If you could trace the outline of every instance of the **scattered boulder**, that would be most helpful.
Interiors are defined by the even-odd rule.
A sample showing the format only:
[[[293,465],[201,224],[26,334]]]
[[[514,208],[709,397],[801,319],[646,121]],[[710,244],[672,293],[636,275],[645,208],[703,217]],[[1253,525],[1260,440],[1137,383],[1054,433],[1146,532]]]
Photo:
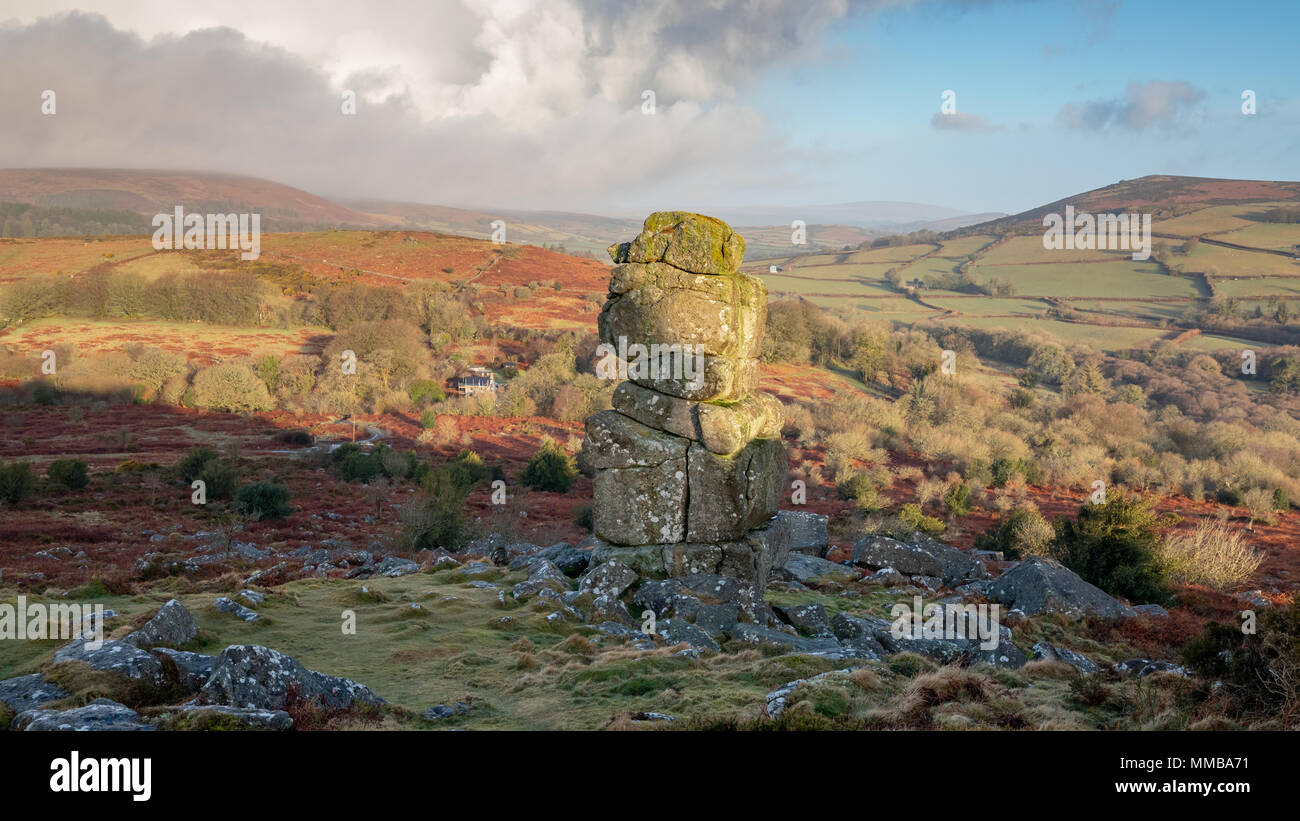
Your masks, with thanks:
[[[157,657],[163,666],[168,681],[174,681],[188,692],[197,693],[209,679],[215,662],[215,657],[194,652],[180,651],[162,647],[151,649],[152,654]]]
[[[470,712],[471,706],[470,702],[460,701],[456,701],[453,705],[441,704],[431,707],[424,713],[424,717],[429,720],[440,720],[456,716],[466,715]]]
[[[243,621],[251,623],[257,621],[261,615],[227,597],[220,597],[214,601],[212,606],[220,612],[231,614]]]
[[[377,566],[374,571],[375,575],[387,577],[398,577],[418,573],[420,569],[419,564],[411,560],[394,556],[386,556]]]
[[[510,563],[510,569],[515,570],[529,568],[540,560],[548,560],[569,577],[578,577],[588,567],[591,555],[590,551],[580,549],[564,541],[533,553],[516,557]]]
[[[543,559],[532,565],[529,579],[514,585],[512,593],[517,600],[524,601],[547,589],[557,592],[565,592],[569,590],[569,580],[567,576],[548,560]]]
[[[978,560],[964,552],[916,533],[908,543],[884,536],[870,534],[855,543],[850,559],[853,564],[874,569],[891,568],[906,576],[937,577],[947,584],[953,585],[987,576],[983,566]]]
[[[831,624],[822,605],[815,602],[807,604],[788,606],[777,606],[773,608],[776,614],[781,620],[794,627],[804,636],[824,637],[832,635]]]
[[[792,681],[768,693],[765,699],[765,714],[772,719],[779,718],[789,704],[792,696],[800,687],[832,676],[847,675],[857,668],[851,667],[840,670],[830,671],[809,678]]]
[[[749,623],[739,623],[731,630],[731,639],[742,644],[767,644],[797,652],[807,652],[811,653],[840,651],[844,649],[834,637],[818,638],[807,638],[789,634],[776,630]]]
[[[41,707],[46,704],[68,697],[70,694],[55,684],[45,679],[43,675],[36,673],[0,681],[0,701],[16,714]]]
[[[618,598],[632,585],[638,581],[639,575],[617,559],[611,559],[588,570],[581,580],[578,589],[581,594],[590,594],[596,597]]]
[[[140,649],[146,650],[156,646],[177,646],[193,640],[198,635],[198,626],[190,612],[176,599],[171,599],[158,610],[157,614],[137,630],[124,637],[122,641]]]
[[[153,731],[155,727],[141,719],[137,712],[109,699],[97,698],[86,706],[63,711],[39,709],[29,710],[19,713],[11,722],[11,730],[32,732],[43,731],[107,732],[112,731]]]
[[[1019,610],[1030,616],[1046,613],[1063,613],[1074,620],[1090,614],[1105,619],[1121,618],[1129,614],[1130,609],[1100,589],[1087,582],[1055,560],[1032,555],[1009,570],[989,585],[986,595],[989,599]]]
[[[763,528],[752,533],[752,537],[770,539],[773,566],[782,567],[791,553],[802,553],[824,559],[829,550],[828,516],[809,512],[782,510]]]
[[[1071,666],[1085,674],[1092,674],[1098,672],[1099,668],[1095,662],[1083,655],[1067,648],[1058,647],[1046,642],[1039,642],[1034,645],[1032,651],[1034,660],[1050,660],[1062,662]]]
[[[607,595],[596,597],[587,608],[586,621],[590,623],[597,623],[614,622],[630,627],[638,626],[638,622],[633,617],[621,599]]]
[[[354,681],[309,670],[292,657],[266,647],[253,645],[232,645],[221,652],[215,662],[211,676],[200,692],[200,699],[205,703],[259,709],[281,710],[285,708],[291,691],[302,701],[318,701],[328,709],[347,709],[356,703],[376,705],[386,703],[368,688]]]
[[[682,619],[669,618],[656,623],[656,633],[662,637],[669,646],[684,643],[701,650],[706,650],[717,653],[721,650],[719,644],[703,629]]]
[[[740,614],[740,607],[734,603],[702,604],[695,609],[695,625],[716,639],[723,634],[729,633],[739,620]]]
[[[78,639],[56,650],[54,662],[80,661],[97,670],[116,673],[157,686],[163,685],[164,680],[163,670],[159,661],[151,654],[123,641],[113,640],[104,641],[98,648],[93,648],[83,639]]]
[[[1168,673],[1190,678],[1191,672],[1186,668],[1171,662],[1136,658],[1124,661],[1113,665],[1112,669],[1121,675],[1143,678],[1156,673]]]
[[[843,566],[815,556],[801,553],[791,553],[783,568],[784,573],[803,584],[823,584],[832,582],[843,583],[858,579],[858,574],[853,568]]]

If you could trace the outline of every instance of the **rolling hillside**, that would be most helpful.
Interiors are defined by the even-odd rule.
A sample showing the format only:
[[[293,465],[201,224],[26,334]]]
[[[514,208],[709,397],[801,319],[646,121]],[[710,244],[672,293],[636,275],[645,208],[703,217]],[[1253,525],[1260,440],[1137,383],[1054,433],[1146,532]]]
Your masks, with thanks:
[[[293,187],[258,178],[224,174],[120,169],[0,169],[0,202],[18,202],[42,207],[116,210],[148,215],[171,211],[177,204],[194,211],[255,212],[263,214],[263,230],[290,230],[317,227],[382,227],[386,222]]]

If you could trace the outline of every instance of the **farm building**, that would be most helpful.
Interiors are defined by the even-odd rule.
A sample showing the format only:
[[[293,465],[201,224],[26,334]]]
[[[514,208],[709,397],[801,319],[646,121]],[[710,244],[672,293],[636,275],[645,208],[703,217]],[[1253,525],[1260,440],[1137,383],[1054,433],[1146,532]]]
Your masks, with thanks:
[[[468,374],[453,379],[455,391],[459,394],[466,396],[471,396],[482,393],[496,391],[498,386],[492,371],[486,368],[478,367],[471,367]]]
[[[782,271],[782,267],[778,265],[769,265],[769,273],[772,274],[780,273]]]

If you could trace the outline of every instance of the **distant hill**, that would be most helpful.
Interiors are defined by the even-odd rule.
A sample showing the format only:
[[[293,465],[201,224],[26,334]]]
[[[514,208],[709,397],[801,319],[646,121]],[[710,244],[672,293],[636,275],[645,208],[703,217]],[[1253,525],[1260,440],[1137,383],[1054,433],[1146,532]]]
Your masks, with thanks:
[[[1150,212],[1156,219],[1171,218],[1216,205],[1232,205],[1255,202],[1300,201],[1300,182],[1240,180],[1162,175],[1150,175],[1132,180],[1125,180],[1100,188],[1066,197],[1048,204],[1016,214],[962,227],[956,233],[962,235],[1011,232],[1042,231],[1042,217],[1050,213],[1062,213],[1067,205],[1073,205],[1076,211],[1093,213]]]
[[[999,213],[964,214],[955,210],[912,203],[864,202],[790,209],[764,207],[704,210],[729,222],[747,238],[747,259],[789,255],[791,222],[798,218],[806,222],[808,250],[835,250],[889,234],[921,230],[946,231],[1003,215]],[[443,232],[478,238],[489,238],[494,219],[507,222],[507,241],[547,246],[605,259],[605,249],[612,243],[628,239],[641,231],[642,219],[610,217],[575,212],[465,209],[426,204],[361,200],[344,202],[348,206],[378,219],[391,221],[407,229]]]
[[[237,213],[261,213],[263,231],[281,231],[333,227],[366,228],[387,227],[384,220],[350,209],[305,191],[263,179],[228,174],[118,169],[0,169],[0,202],[22,203],[46,209],[76,209],[147,215],[171,211],[177,205],[196,212]]]

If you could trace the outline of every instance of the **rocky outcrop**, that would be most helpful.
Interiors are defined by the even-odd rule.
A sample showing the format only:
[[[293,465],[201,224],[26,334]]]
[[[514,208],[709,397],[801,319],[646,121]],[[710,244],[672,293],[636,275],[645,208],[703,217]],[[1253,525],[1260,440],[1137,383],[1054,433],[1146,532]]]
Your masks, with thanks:
[[[46,704],[68,697],[70,694],[58,686],[45,679],[43,675],[37,673],[0,681],[0,703],[17,713],[38,708]]]
[[[1123,618],[1131,614],[1131,609],[1095,586],[1087,582],[1055,560],[1032,556],[1009,570],[989,585],[985,594],[990,601],[1001,603],[1031,616],[1047,613],[1060,613],[1075,619],[1090,615],[1105,619]]]
[[[190,612],[176,599],[171,599],[160,608],[156,615],[140,628],[123,638],[123,642],[143,650],[158,646],[176,647],[192,640],[198,635],[198,626]]]
[[[386,702],[368,688],[354,681],[309,670],[293,658],[270,648],[253,645],[234,645],[226,648],[217,658],[211,676],[200,692],[200,698],[204,703],[265,710],[283,710],[290,699],[290,694],[304,702],[318,702],[327,709],[346,710],[354,704],[380,705]]]
[[[86,706],[64,711],[35,709],[19,713],[11,722],[11,730],[32,732],[45,731],[105,732],[110,731],[155,731],[155,726],[142,720],[137,712],[123,705],[104,698],[97,698]]]
[[[786,453],[779,438],[783,417],[781,401],[756,390],[758,360],[766,317],[767,290],[760,280],[739,272],[745,241],[721,220],[683,212],[657,212],[646,219],[643,230],[632,242],[613,246],[609,295],[598,322],[602,349],[597,375],[625,380],[615,389],[611,409],[588,418],[581,462],[594,471],[593,531],[603,544],[591,553],[592,566],[614,559],[641,577],[657,578],[717,573],[742,579],[761,596],[776,551],[788,554],[791,533],[769,525],[777,511],[786,473]]]

